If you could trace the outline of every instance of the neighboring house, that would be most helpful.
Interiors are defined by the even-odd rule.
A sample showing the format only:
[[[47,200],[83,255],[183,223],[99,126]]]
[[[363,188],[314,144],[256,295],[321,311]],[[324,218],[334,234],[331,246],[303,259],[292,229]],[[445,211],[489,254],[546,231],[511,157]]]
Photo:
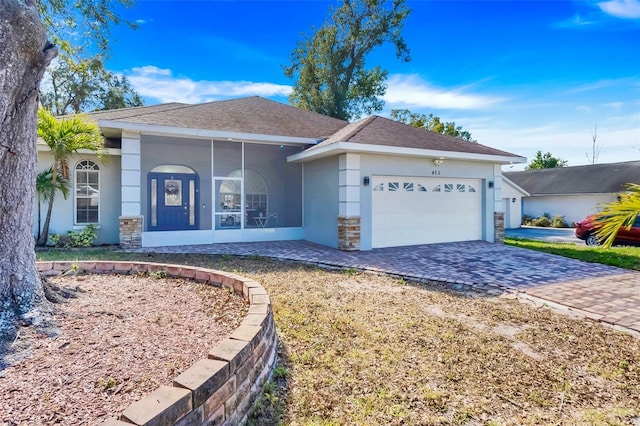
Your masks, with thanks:
[[[377,116],[350,123],[257,97],[192,105],[176,103],[91,113],[99,125],[111,154],[110,162],[101,164],[94,155],[80,154],[71,162],[73,195],[69,200],[56,199],[51,228],[56,233],[95,222],[99,227],[99,243],[119,243],[127,247],[254,241],[305,240],[346,250],[369,250],[373,248],[454,241],[500,239],[502,230],[502,164],[524,163],[527,159],[499,150],[416,128]],[[40,170],[50,166],[51,158],[44,146],[40,151]]]
[[[505,229],[515,229],[520,228],[522,221],[523,201],[524,203],[525,197],[530,197],[530,194],[507,177],[507,173],[503,173],[503,184],[501,193],[502,197]]]
[[[504,181],[513,183],[510,194],[514,197],[523,197],[522,215],[537,217],[547,214],[553,216],[562,215],[569,224],[575,223],[598,211],[600,203],[608,203],[616,200],[620,193],[624,191],[626,183],[640,183],[640,161],[625,162],[556,168],[504,173]],[[514,211],[513,216],[518,213]]]

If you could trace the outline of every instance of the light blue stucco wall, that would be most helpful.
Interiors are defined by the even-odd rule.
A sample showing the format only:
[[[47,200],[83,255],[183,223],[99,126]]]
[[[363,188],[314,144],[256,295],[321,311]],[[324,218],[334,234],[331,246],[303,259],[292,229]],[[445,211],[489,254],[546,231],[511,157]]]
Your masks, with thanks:
[[[371,155],[361,155],[360,164],[360,175],[363,180],[365,176],[395,176],[444,178],[449,177],[483,179],[483,240],[494,241],[495,226],[494,221],[494,189],[488,189],[488,182],[494,181],[495,175],[493,163],[487,163],[464,161],[445,160],[441,166],[436,167],[431,158],[420,158],[399,156]],[[372,186],[361,186],[360,198],[361,226],[361,250],[371,250],[372,246]]]
[[[89,160],[98,164],[100,171],[100,223],[95,244],[119,244],[119,219],[121,208],[121,177],[120,173],[121,159],[119,155],[113,155],[107,156],[104,163],[100,162],[96,155],[86,154],[74,154],[69,161],[71,176],[71,186],[69,197],[65,200],[59,192],[53,204],[49,233],[63,234],[70,230],[80,231],[84,226],[74,226],[74,216],[73,171],[77,163],[83,160]],[[50,167],[53,162],[53,157],[49,152],[39,151],[37,170],[40,172]],[[42,226],[44,224],[48,204],[44,202],[41,206]],[[34,235],[37,234],[37,205],[34,207]]]
[[[141,135],[141,208],[142,214],[145,218],[145,231],[148,225],[148,174],[154,167],[162,165],[180,165],[189,167],[197,172],[199,179],[199,197],[198,204],[199,223],[198,230],[212,230],[212,188],[211,165],[211,142],[206,140],[200,140],[157,136]]]
[[[337,219],[339,212],[339,172],[338,156],[310,162],[304,164],[304,240],[336,248],[338,247]]]

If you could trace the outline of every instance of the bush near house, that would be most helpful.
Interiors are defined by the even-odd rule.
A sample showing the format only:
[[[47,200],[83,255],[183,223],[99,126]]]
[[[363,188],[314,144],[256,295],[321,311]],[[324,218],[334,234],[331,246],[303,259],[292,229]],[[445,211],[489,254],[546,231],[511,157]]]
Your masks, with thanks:
[[[89,224],[82,230],[78,232],[74,231],[67,231],[67,233],[61,235],[53,233],[50,235],[49,240],[52,246],[68,248],[79,247],[89,247],[93,244],[97,237],[96,228],[94,224]]]
[[[551,217],[550,213],[545,213],[541,216],[536,218],[527,215],[523,215],[522,225],[529,226],[549,227],[558,228],[568,228],[569,226],[564,217],[565,216],[558,215]]]

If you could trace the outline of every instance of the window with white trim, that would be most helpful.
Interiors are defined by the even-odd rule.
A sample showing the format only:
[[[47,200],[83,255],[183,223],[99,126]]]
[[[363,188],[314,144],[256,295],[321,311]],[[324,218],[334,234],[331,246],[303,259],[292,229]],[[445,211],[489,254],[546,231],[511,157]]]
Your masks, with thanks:
[[[75,185],[74,189],[75,197],[75,224],[95,224],[99,223],[100,191],[100,172],[97,164],[88,160],[84,160],[77,164],[74,171],[75,172],[74,181]]]

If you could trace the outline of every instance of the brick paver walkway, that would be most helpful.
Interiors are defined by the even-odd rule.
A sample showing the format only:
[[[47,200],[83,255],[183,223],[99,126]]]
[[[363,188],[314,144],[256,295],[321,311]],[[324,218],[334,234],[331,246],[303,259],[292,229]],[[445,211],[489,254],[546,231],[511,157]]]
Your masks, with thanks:
[[[496,295],[506,291],[517,291],[583,311],[594,319],[640,331],[640,274],[619,268],[593,263],[588,263],[563,257],[510,246],[479,241],[424,245],[379,249],[362,252],[345,252],[303,241],[280,241],[275,242],[241,243],[228,243],[205,245],[167,247],[139,249],[142,252],[250,255],[292,260],[322,265],[387,273],[418,281],[436,281],[448,283],[454,288],[460,290],[471,290]]]

